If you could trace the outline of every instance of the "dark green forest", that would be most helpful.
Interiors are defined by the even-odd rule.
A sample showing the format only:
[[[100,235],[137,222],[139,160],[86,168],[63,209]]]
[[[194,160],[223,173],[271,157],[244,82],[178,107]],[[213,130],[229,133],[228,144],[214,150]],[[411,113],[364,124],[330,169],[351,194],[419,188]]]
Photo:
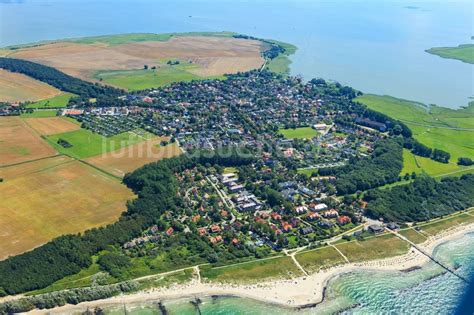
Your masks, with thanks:
[[[111,87],[92,83],[70,76],[54,68],[25,60],[0,57],[0,68],[13,72],[20,73],[46,83],[62,91],[73,93],[84,99],[97,98],[102,100],[111,99],[116,99],[120,95],[124,93],[124,91]]]
[[[388,221],[409,222],[425,221],[471,207],[474,203],[474,174],[467,174],[459,178],[449,177],[438,181],[427,176],[423,176],[417,177],[413,183],[397,186],[390,189],[380,190],[373,190],[366,193],[364,199],[369,202],[367,210],[367,214],[375,218],[382,217]]]

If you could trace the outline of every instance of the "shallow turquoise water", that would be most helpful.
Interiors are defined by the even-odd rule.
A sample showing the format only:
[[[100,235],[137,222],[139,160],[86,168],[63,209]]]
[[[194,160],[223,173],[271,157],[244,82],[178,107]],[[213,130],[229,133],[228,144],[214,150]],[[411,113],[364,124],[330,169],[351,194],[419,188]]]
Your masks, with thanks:
[[[407,99],[442,105],[455,108],[467,104],[468,98],[474,95],[474,66],[428,54],[424,50],[438,46],[451,46],[470,42],[474,23],[474,2],[466,0],[456,1],[360,0],[149,0],[0,0],[0,46],[32,42],[41,40],[96,35],[137,32],[157,32],[218,31],[227,30],[281,40],[297,45],[299,49],[293,57],[292,73],[308,79],[318,77],[336,80],[366,92],[391,95]]]
[[[327,292],[327,299],[321,304],[314,308],[297,311],[238,297],[203,298],[200,310],[202,314],[222,315],[233,314],[330,314],[342,310],[346,314],[452,314],[465,289],[465,283],[458,278],[444,271],[437,265],[430,263],[420,269],[409,272],[354,272],[342,275],[330,281]],[[474,234],[469,234],[459,239],[440,245],[435,252],[435,257],[451,267],[456,267],[459,274],[469,278],[474,267]],[[191,304],[189,299],[173,300],[163,302],[170,314],[197,314],[195,307]],[[127,305],[128,313],[137,315],[159,314],[157,306],[152,304]],[[110,314],[123,314],[123,307],[119,307]]]

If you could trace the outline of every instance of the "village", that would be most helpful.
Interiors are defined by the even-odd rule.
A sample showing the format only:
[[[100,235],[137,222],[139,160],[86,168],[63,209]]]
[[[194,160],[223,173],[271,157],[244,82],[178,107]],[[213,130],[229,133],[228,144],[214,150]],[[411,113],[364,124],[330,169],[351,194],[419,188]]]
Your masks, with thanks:
[[[183,150],[190,154],[205,151],[216,151],[230,147],[246,149],[256,161],[249,165],[236,165],[225,169],[206,165],[187,170],[181,174],[175,174],[179,183],[179,195],[183,200],[183,207],[169,211],[139,237],[126,243],[122,248],[130,254],[138,252],[142,255],[157,248],[156,244],[177,233],[192,233],[206,239],[215,246],[251,249],[258,256],[267,256],[271,251],[308,246],[318,246],[328,239],[355,228],[363,221],[364,202],[346,203],[336,194],[336,177],[319,171],[345,167],[351,159],[370,156],[377,142],[387,137],[385,124],[359,117],[356,105],[352,100],[358,91],[316,79],[305,83],[299,78],[281,76],[270,72],[253,71],[229,76],[226,80],[205,80],[174,84],[162,88],[134,92],[118,97],[118,106],[102,106],[93,102],[61,109],[57,115],[69,117],[81,123],[81,127],[106,137],[134,130],[143,130],[159,136],[165,136],[178,143]]]
[[[100,129],[103,124],[113,127],[113,121],[121,121],[120,125],[141,128],[172,137],[190,154],[199,150],[217,150],[227,146],[243,147],[249,150],[256,159],[251,165],[237,165],[226,168],[207,166],[196,167],[176,175],[179,183],[179,195],[183,200],[183,207],[166,213],[157,224],[151,227],[140,237],[125,244],[123,249],[130,253],[153,251],[156,243],[166,242],[166,238],[178,233],[193,233],[217,246],[251,248],[263,257],[272,251],[322,244],[326,240],[356,227],[363,222],[364,202],[345,203],[336,194],[335,177],[318,174],[317,169],[343,167],[352,157],[369,156],[377,142],[386,136],[379,129],[367,127],[367,119],[362,126],[355,123],[357,117],[337,110],[341,103],[351,102],[347,96],[332,92],[333,86],[315,80],[304,85],[298,79],[277,77],[273,74],[249,73],[232,77],[225,81],[209,81],[191,82],[193,95],[182,94],[179,83],[162,89],[145,91],[134,98],[128,114],[123,108],[100,108],[88,109],[78,117],[91,128]],[[380,233],[375,225],[369,232]],[[144,102],[153,106],[140,106]]]

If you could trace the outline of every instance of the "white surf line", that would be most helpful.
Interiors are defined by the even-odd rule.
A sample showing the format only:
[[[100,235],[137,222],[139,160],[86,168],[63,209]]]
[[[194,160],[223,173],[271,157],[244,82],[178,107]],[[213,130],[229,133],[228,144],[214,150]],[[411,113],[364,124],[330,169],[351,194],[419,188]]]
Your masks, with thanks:
[[[344,258],[347,263],[351,263],[350,262],[346,256],[335,246],[332,244],[328,244],[331,246],[335,249],[336,249],[337,252]]]

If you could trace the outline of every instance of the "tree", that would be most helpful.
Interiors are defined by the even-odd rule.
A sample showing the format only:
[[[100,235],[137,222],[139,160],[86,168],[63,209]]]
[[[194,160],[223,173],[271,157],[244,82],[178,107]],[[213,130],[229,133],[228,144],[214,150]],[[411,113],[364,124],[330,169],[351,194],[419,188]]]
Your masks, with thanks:
[[[470,166],[474,164],[474,162],[471,158],[465,157],[462,157],[458,158],[458,160],[457,164],[459,165]]]

